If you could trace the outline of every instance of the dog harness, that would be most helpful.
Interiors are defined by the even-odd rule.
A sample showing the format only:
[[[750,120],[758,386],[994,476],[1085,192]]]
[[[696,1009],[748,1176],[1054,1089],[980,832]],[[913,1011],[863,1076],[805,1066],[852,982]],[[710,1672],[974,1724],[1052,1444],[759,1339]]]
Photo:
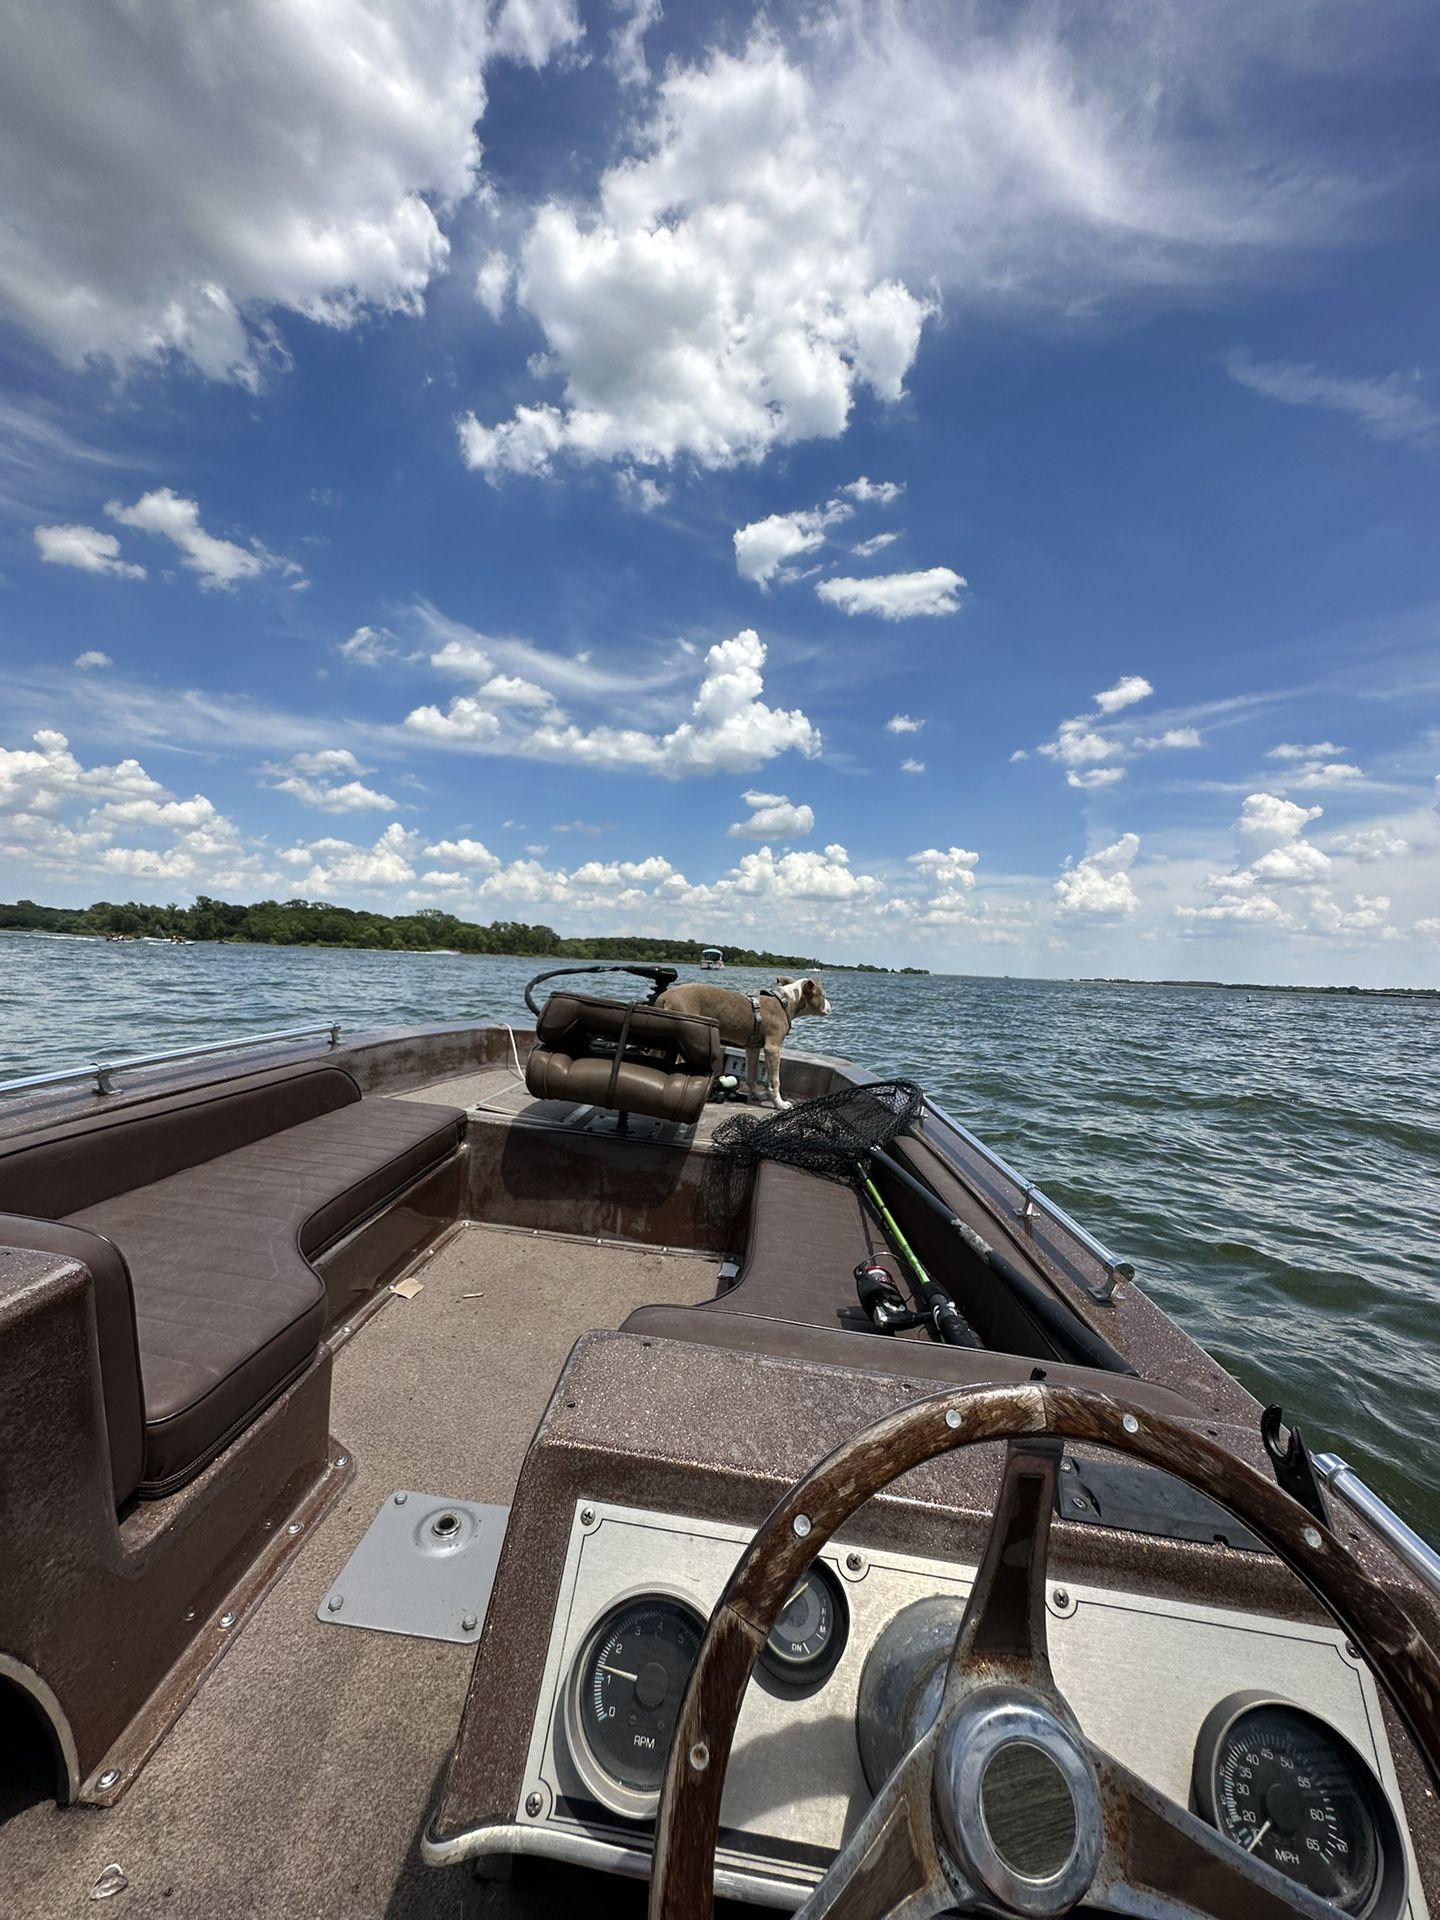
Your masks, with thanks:
[[[786,1021],[785,1032],[787,1037],[793,1023],[782,996],[774,989],[766,988],[760,990],[759,995],[750,996],[754,1019],[753,1044],[758,1047],[763,1042],[763,1028],[761,1018],[760,997],[770,997],[779,1005]]]

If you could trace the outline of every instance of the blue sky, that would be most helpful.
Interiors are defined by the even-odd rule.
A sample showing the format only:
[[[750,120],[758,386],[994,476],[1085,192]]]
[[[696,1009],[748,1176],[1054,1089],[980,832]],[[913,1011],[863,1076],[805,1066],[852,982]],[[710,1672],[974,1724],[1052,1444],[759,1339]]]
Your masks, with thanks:
[[[7,211],[0,237],[0,895],[51,900],[303,897],[755,944],[955,971],[1440,984],[1440,381],[1436,380],[1437,42],[1422,5],[828,6],[770,10],[526,0],[104,8],[58,0],[11,26],[0,104]]]

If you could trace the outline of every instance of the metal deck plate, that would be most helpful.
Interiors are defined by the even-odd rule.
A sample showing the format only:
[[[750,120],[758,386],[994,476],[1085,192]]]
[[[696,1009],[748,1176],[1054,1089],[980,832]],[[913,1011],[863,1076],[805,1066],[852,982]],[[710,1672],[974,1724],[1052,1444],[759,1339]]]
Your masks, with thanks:
[[[400,1489],[388,1499],[316,1610],[320,1622],[462,1643],[475,1642],[484,1623],[509,1514],[508,1506],[483,1505]]]

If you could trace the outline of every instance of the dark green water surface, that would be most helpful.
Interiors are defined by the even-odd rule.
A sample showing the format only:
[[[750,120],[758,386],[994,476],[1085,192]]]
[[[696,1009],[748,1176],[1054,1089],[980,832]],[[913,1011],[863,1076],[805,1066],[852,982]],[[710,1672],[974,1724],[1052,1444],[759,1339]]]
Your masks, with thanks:
[[[911,1077],[1136,1267],[1140,1284],[1259,1398],[1280,1400],[1314,1445],[1340,1451],[1431,1540],[1440,1536],[1435,1437],[1440,1411],[1440,1001],[942,977],[838,975],[827,981],[835,1015],[797,1026],[794,1044]],[[0,934],[0,1077],[196,1040],[338,1018],[346,1027],[498,1019],[526,1023],[520,987],[540,963],[481,957],[222,947],[175,948]],[[732,969],[724,981],[748,990],[768,978]]]

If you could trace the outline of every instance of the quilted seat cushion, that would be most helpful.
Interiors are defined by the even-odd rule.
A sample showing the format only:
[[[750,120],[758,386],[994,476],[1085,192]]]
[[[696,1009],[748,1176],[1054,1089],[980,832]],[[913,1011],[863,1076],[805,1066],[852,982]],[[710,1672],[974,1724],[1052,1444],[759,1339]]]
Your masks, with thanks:
[[[131,1274],[145,1413],[144,1493],[155,1494],[179,1483],[204,1465],[308,1364],[324,1332],[326,1290],[308,1260],[457,1147],[464,1118],[457,1110],[407,1101],[363,1099],[70,1215],[68,1224],[105,1236],[122,1250]]]

